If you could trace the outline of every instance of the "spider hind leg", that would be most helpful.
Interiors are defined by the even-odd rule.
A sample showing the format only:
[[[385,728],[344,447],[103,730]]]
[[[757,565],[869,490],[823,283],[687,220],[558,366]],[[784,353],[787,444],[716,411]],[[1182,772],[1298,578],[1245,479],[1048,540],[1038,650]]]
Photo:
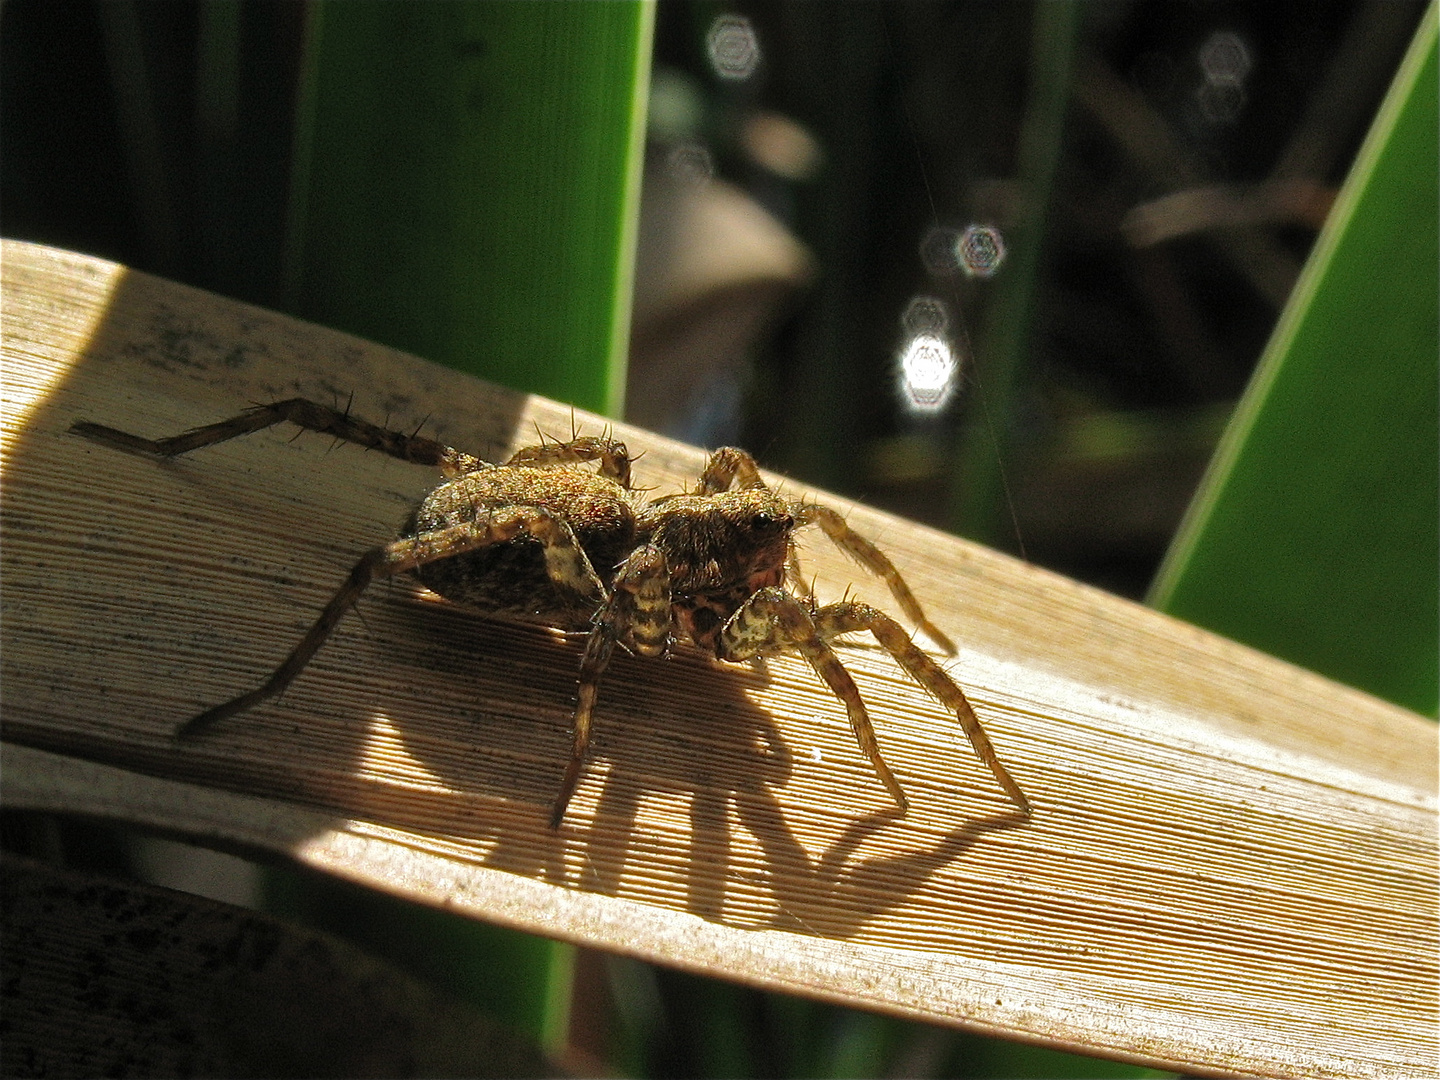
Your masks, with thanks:
[[[579,600],[598,606],[609,597],[567,524],[535,507],[510,507],[484,518],[405,538],[371,549],[357,562],[347,578],[294,649],[259,687],[202,713],[185,722],[175,733],[176,739],[190,739],[216,723],[281,694],[302,671],[333,632],[343,615],[352,607],[371,583],[492,545],[506,543],[522,535],[532,536],[543,544],[548,569],[557,586],[575,591]]]
[[[607,437],[577,436],[566,442],[546,441],[517,450],[507,462],[506,466],[520,466],[547,468],[591,461],[599,461],[599,474],[613,480],[625,489],[631,488],[631,469],[632,459],[625,444]]]
[[[70,431],[118,449],[165,458],[174,457],[288,421],[301,429],[325,433],[408,462],[438,467],[449,478],[488,467],[477,458],[417,434],[406,435],[374,424],[352,415],[348,407],[342,411],[300,397],[257,406],[226,420],[186,431],[174,436],[152,440],[86,421],[75,422]]]

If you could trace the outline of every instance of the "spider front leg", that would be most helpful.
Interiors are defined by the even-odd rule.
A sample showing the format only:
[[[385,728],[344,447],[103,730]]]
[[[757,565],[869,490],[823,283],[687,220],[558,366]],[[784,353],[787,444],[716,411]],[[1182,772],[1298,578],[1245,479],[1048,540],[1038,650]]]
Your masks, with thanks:
[[[957,651],[955,646],[925,615],[918,601],[888,557],[870,541],[853,530],[839,513],[828,507],[811,503],[800,503],[792,509],[797,525],[817,524],[841,550],[885,581],[896,601],[909,619],[948,655],[954,656]]]
[[[742,661],[788,648],[797,650],[844,704],[852,730],[862,751],[902,813],[908,811],[908,802],[899,783],[881,757],[874,730],[854,680],[830,647],[812,615],[803,603],[785,590],[777,587],[766,587],[755,592],[726,624],[720,636],[717,653],[721,660]]]
[[[813,524],[818,525],[841,550],[885,581],[895,599],[907,616],[948,655],[956,655],[956,646],[925,615],[918,601],[890,559],[871,542],[853,530],[837,511],[817,504],[795,501],[791,508],[797,527]],[[709,495],[735,488],[741,490],[767,487],[752,456],[747,451],[733,447],[724,447],[713,452],[702,473],[694,494]],[[791,550],[787,568],[787,578],[797,590],[808,592],[800,575],[798,556]]]
[[[573,723],[571,752],[550,816],[550,827],[557,830],[577,787],[586,761],[593,711],[601,678],[617,643],[646,657],[662,655],[669,644],[671,632],[671,597],[669,571],[663,552],[651,544],[636,549],[618,569],[609,599],[595,616],[582,659],[577,691],[577,706]]]
[[[117,448],[167,459],[288,421],[305,430],[316,431],[381,452],[404,461],[437,467],[450,479],[488,466],[479,459],[427,438],[386,429],[342,411],[299,397],[256,407],[229,419],[155,441],[87,421],[74,422],[70,431]]]
[[[493,511],[487,518],[403,538],[368,551],[353,568],[346,580],[299,643],[261,686],[200,714],[185,722],[175,733],[177,739],[189,739],[210,726],[282,693],[306,666],[369,584],[428,564],[528,535],[542,543],[547,573],[557,588],[585,605],[599,605],[608,598],[605,590],[569,525],[544,509],[520,506]]]
[[[956,715],[975,752],[1010,798],[1029,816],[1031,812],[1030,804],[1017,784],[1000,761],[965,694],[946,672],[918,647],[902,627],[883,612],[858,602],[843,602],[820,608],[814,615],[814,622],[820,635],[826,640],[849,632],[868,631],[915,680]]]

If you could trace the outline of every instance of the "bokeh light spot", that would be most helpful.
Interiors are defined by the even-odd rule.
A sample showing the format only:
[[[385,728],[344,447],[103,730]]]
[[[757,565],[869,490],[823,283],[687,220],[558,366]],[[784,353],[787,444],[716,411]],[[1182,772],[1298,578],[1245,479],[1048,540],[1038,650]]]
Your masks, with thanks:
[[[752,76],[760,63],[761,51],[753,26],[746,17],[735,15],[721,15],[714,20],[707,36],[707,52],[713,71],[722,79],[738,81],[747,79]]]
[[[1230,124],[1237,120],[1249,101],[1244,84],[1254,64],[1250,49],[1240,36],[1230,31],[1216,31],[1207,38],[1198,51],[1197,60],[1205,79],[1195,92],[1197,106],[1206,121],[1215,125]]]
[[[927,335],[940,336],[945,335],[949,325],[949,312],[943,301],[931,296],[916,296],[910,301],[902,317],[902,324],[909,336]]]
[[[972,224],[964,230],[956,241],[955,250],[958,262],[967,275],[980,278],[990,278],[998,271],[1006,256],[1006,250],[1001,232],[993,226]]]
[[[952,396],[958,372],[958,367],[951,346],[944,338],[934,334],[922,333],[914,336],[906,344],[900,362],[900,386],[902,401],[913,411],[919,413],[933,413],[942,410]]]
[[[1254,64],[1248,45],[1236,34],[1229,31],[1216,31],[1208,37],[1199,50],[1198,60],[1207,82],[1239,84],[1245,80]]]
[[[665,166],[670,175],[683,183],[704,184],[713,178],[715,171],[714,160],[707,146],[697,141],[685,141],[671,147],[665,157]]]
[[[956,229],[940,226],[933,226],[926,232],[921,241],[919,252],[922,263],[930,274],[936,276],[950,275],[956,272],[958,268],[957,246],[960,234]]]

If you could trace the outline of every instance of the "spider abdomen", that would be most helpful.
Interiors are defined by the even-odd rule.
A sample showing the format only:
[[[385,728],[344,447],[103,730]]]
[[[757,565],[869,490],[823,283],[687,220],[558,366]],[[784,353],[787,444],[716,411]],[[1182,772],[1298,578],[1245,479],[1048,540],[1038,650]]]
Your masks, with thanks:
[[[514,466],[476,471],[432,489],[406,523],[401,534],[409,536],[474,521],[518,507],[536,507],[568,525],[597,575],[609,587],[616,567],[635,545],[635,516],[629,493],[614,480],[580,468],[534,468]],[[423,565],[413,572],[427,588],[454,602],[490,611],[523,614],[566,629],[584,629],[594,612],[561,595],[548,575],[541,543],[527,535],[452,558]]]

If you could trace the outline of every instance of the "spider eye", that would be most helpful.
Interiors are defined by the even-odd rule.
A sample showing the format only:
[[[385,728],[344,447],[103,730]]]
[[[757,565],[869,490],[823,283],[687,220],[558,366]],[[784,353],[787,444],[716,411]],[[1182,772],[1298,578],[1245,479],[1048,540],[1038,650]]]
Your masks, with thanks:
[[[750,517],[750,526],[753,531],[762,535],[774,535],[789,530],[793,524],[793,518],[788,514],[776,515],[763,511],[758,511]]]

